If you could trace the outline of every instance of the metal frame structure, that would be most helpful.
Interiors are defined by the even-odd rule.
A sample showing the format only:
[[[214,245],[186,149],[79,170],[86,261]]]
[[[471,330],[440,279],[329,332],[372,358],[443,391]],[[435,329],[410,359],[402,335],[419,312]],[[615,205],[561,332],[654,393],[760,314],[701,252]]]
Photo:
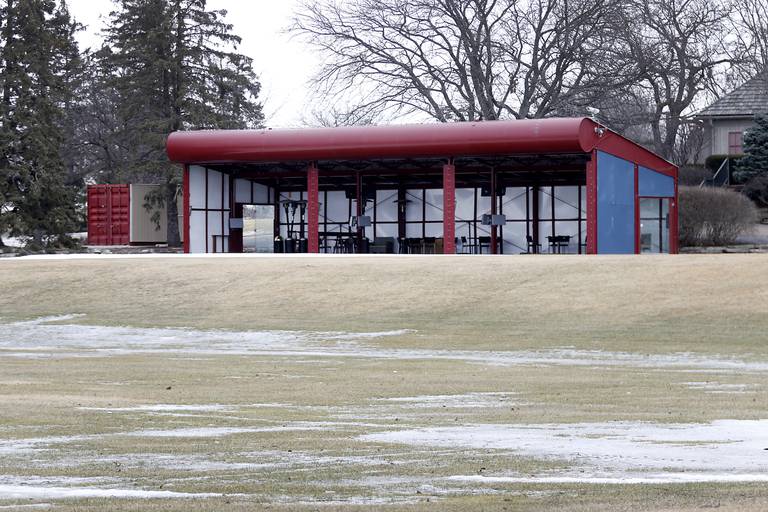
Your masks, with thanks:
[[[320,252],[320,225],[327,229],[327,197],[330,192],[349,191],[356,216],[366,213],[365,191],[389,191],[396,196],[398,234],[402,234],[408,222],[405,215],[408,190],[442,189],[442,229],[444,253],[454,253],[456,236],[456,190],[465,189],[490,188],[491,215],[500,211],[499,187],[526,187],[526,203],[531,202],[532,219],[526,214],[526,232],[531,229],[538,244],[540,190],[550,187],[579,187],[579,197],[586,196],[586,216],[579,210],[576,220],[581,234],[583,217],[586,221],[585,249],[588,254],[603,252],[639,253],[639,204],[641,184],[637,169],[652,172],[674,184],[665,192],[670,200],[670,252],[677,252],[677,167],[644,148],[588,118],[552,119],[421,125],[351,127],[296,130],[258,130],[177,132],[168,137],[167,150],[171,160],[184,165],[184,216],[185,252],[209,251],[209,221],[229,237],[229,252],[242,251],[242,241],[238,245],[236,228],[226,228],[225,218],[237,219],[242,183],[250,183],[252,203],[254,185],[267,191],[261,200],[274,205],[286,194],[300,194],[308,202],[307,233],[309,252]],[[617,214],[626,223],[634,221],[633,244],[625,244],[618,250],[604,248],[612,235],[605,218],[602,225],[598,217]],[[198,223],[205,223],[204,242],[192,248]],[[620,188],[613,178],[632,171],[631,184]],[[490,227],[492,254],[504,228]],[[216,180],[214,206],[209,205],[209,179]],[[280,233],[281,220],[276,213],[275,232]],[[551,218],[553,229],[556,221],[553,200]],[[357,227],[357,240],[362,238],[363,228]],[[192,195],[201,203],[193,205]]]

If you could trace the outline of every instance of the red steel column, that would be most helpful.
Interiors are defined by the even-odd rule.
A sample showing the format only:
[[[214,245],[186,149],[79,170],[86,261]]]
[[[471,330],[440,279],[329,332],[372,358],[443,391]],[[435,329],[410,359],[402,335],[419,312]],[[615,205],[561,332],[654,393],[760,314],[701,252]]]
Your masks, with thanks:
[[[497,214],[497,181],[496,170],[494,166],[491,171],[491,213],[493,217]],[[491,225],[491,242],[490,253],[495,255],[497,252],[497,225]]]
[[[184,164],[183,177],[183,234],[184,238],[183,243],[183,249],[184,253],[190,253],[190,185],[189,166]]]
[[[456,251],[455,246],[455,167],[452,160],[451,160],[443,166],[443,240],[444,254],[455,254]]]
[[[364,212],[365,201],[363,197],[362,180],[362,176],[359,171],[355,173],[356,193],[356,212],[357,222]],[[362,252],[363,228],[358,224],[356,224],[356,252],[358,253]]]
[[[587,211],[587,254],[597,254],[598,250],[597,237],[598,226],[597,225],[597,171],[597,151],[592,151],[590,160],[586,166],[586,173]]]
[[[670,217],[669,236],[669,246],[671,254],[679,254],[679,234],[678,227],[679,229],[678,204],[679,199],[678,196],[678,181],[679,171],[676,171],[674,178],[674,197],[670,202],[669,213]]]
[[[634,166],[634,205],[635,227],[635,254],[641,254],[641,229],[640,210],[639,187],[639,168],[636,163]]]
[[[311,253],[319,253],[319,171],[316,163],[311,163],[307,171],[307,200],[308,252]]]

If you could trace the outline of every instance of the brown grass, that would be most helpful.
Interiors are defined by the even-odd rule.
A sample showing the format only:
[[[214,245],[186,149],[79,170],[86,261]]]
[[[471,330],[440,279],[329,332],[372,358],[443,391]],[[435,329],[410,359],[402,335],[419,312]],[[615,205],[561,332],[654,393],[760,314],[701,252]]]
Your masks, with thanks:
[[[383,492],[354,482],[365,477],[433,479],[455,474],[527,472],[559,467],[568,461],[541,461],[493,451],[434,450],[359,442],[358,436],[378,429],[365,423],[374,421],[390,428],[417,428],[472,423],[533,423],[603,421],[706,422],[721,418],[759,419],[768,409],[763,373],[687,372],[628,367],[484,366],[459,361],[281,357],[269,356],[193,356],[135,354],[116,357],[29,359],[0,358],[0,438],[18,439],[59,435],[101,435],[35,455],[37,460],[0,458],[0,475],[116,477],[139,488],[247,494],[212,500],[86,500],[57,502],[57,510],[188,510],[317,509],[320,502]],[[87,315],[81,321],[97,325],[178,326],[205,328],[370,331],[409,328],[417,332],[374,342],[381,346],[503,350],[555,346],[664,353],[679,351],[713,353],[765,360],[768,319],[768,257],[760,255],[695,255],[672,257],[529,257],[203,258],[0,261],[0,314],[5,320],[75,312]],[[583,485],[498,485],[492,495],[438,497],[405,483],[397,491],[415,503],[382,507],[322,506],[322,510],[380,509],[393,510],[645,510],[692,511],[721,505],[721,510],[758,511],[768,506],[766,488],[758,484],[619,486]],[[273,470],[183,471],[147,466],[118,467],[99,458],[162,455],[240,462],[248,452],[384,458],[380,465],[296,466]],[[146,429],[283,425],[297,421],[337,421],[344,417],[353,424],[333,430],[241,434],[215,439],[137,438],[111,434]],[[380,398],[473,392],[516,392],[509,407],[419,410],[381,405]],[[233,404],[236,412],[182,416],[92,411],[81,408],[163,404]],[[749,385],[747,393],[714,394],[681,385],[687,380]],[[250,408],[256,403],[290,403],[291,408]],[[88,462],[67,466],[60,462],[86,457]]]

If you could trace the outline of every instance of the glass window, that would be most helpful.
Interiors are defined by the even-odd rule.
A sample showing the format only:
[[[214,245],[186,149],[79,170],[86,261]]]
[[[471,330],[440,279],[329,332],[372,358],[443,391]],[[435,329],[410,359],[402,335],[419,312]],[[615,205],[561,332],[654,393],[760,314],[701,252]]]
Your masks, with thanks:
[[[669,253],[669,199],[661,198],[640,198],[640,245],[641,253]]]
[[[728,151],[730,155],[743,154],[743,132],[740,131],[728,132]]]

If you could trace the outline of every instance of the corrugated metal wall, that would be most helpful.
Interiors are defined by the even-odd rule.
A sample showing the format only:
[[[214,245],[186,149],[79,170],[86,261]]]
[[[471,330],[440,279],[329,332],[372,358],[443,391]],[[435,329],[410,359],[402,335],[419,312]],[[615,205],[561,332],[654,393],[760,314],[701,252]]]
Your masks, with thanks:
[[[129,243],[130,239],[129,233],[130,225],[130,187],[126,185],[89,185],[87,191],[88,235],[88,244],[93,245],[124,245]]]

